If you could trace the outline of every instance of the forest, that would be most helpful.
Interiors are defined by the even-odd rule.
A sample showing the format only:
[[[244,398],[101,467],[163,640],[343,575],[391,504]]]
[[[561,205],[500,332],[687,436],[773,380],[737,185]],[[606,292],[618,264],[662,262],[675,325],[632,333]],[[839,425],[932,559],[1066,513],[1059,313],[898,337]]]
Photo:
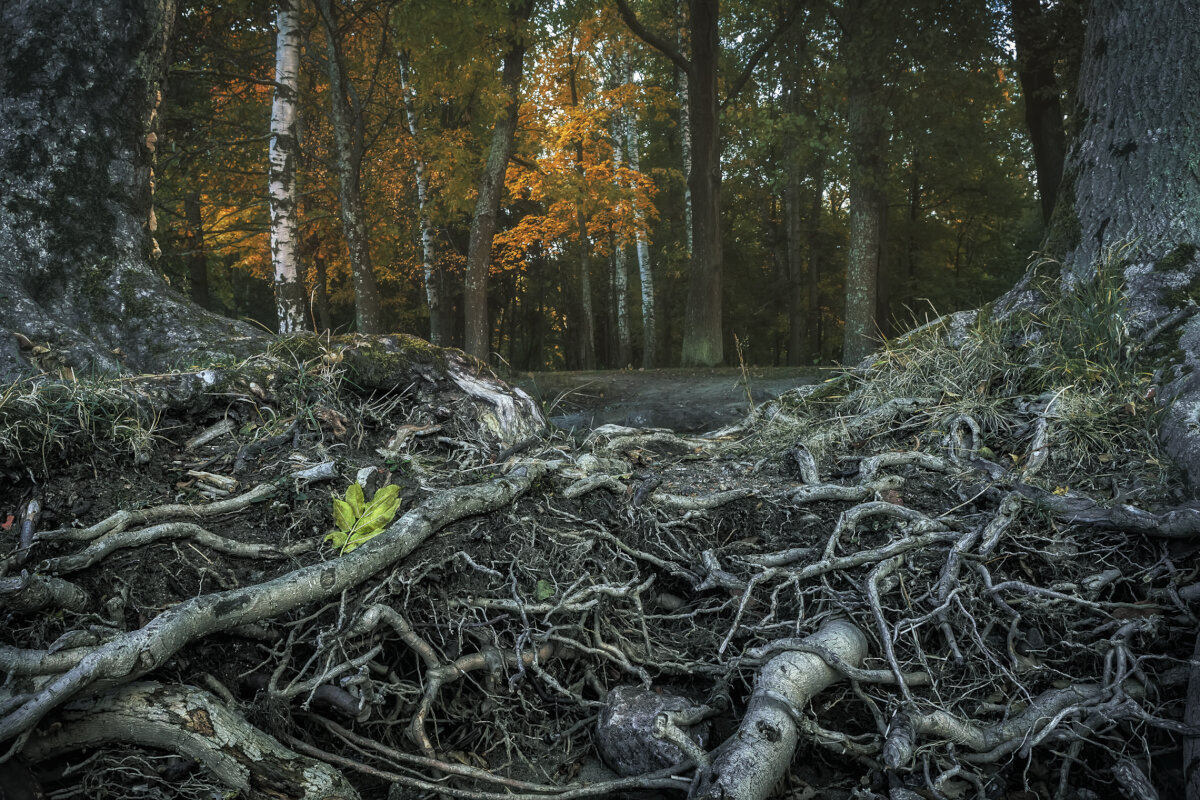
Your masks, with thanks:
[[[202,4],[175,0],[3,0],[0,4],[0,798],[250,800],[686,798],[697,800],[1200,800],[1200,19],[1191,0],[810,0],[778,3],[753,0],[285,0]],[[566,396],[533,395],[514,383],[524,370],[655,379],[693,406],[702,374],[739,375],[736,414],[707,429],[562,419]],[[758,365],[798,365],[818,376],[768,395],[754,391]]]
[[[892,335],[923,319],[982,304],[1011,286],[1040,242],[1042,224],[1021,97],[1022,79],[1009,18],[1002,6],[979,3],[884,4],[869,27],[854,10],[788,3],[726,3],[712,22],[715,47],[683,59],[692,31],[682,4],[656,3],[627,14],[615,3],[447,4],[435,2],[324,4],[232,3],[181,8],[164,93],[154,198],[164,275],[202,306],[276,330],[404,331],[521,371],[733,362],[735,334],[750,364],[827,364],[842,360],[853,183],[862,181],[878,191],[875,259],[878,290],[865,336]],[[719,222],[707,226],[723,287],[703,313],[720,340],[713,353],[684,355],[685,311],[692,314],[693,209],[688,172],[719,159]],[[1064,5],[1028,23],[1027,58],[1066,64],[1082,31],[1077,12]],[[692,70],[712,72],[714,109],[692,111]],[[484,181],[503,182],[492,202],[491,236],[477,230]],[[282,275],[297,283],[291,311],[274,307]],[[707,126],[713,154],[693,154],[691,124]],[[278,165],[268,198],[268,139]],[[480,330],[467,337],[465,315],[481,315]],[[622,14],[673,56],[635,34]]]

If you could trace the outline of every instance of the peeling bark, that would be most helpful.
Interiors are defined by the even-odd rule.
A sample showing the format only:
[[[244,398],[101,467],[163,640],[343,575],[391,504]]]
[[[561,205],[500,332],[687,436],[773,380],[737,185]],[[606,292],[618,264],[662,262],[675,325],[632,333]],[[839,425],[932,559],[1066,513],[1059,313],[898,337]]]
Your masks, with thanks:
[[[271,246],[278,327],[280,333],[293,333],[305,329],[305,293],[300,264],[300,247],[298,217],[298,189],[296,181],[296,167],[299,151],[297,116],[298,82],[300,62],[300,14],[294,0],[279,0],[276,16],[277,39],[276,48],[275,86],[270,126],[269,167],[268,189],[270,212]]]
[[[221,783],[248,798],[279,800],[356,800],[358,793],[339,771],[318,760],[291,752],[270,736],[253,727],[209,693],[193,687],[171,687],[149,682],[141,682],[110,691],[81,703],[68,705],[55,719],[56,723],[36,733],[24,747],[23,756],[34,764],[75,750],[122,742],[171,751],[197,761],[211,771]]]

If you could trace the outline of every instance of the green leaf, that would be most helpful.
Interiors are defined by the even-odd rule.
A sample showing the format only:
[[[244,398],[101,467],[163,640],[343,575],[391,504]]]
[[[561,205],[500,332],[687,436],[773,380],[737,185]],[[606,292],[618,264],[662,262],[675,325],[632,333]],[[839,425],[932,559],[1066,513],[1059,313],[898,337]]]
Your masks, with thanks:
[[[537,601],[545,601],[554,595],[556,591],[555,587],[548,581],[544,579],[539,579],[536,584],[535,593]]]
[[[353,529],[355,524],[356,518],[353,508],[350,504],[334,497],[333,502],[333,511],[334,523],[338,530],[347,533]]]
[[[361,485],[356,482],[350,485],[346,492],[346,501],[352,508],[355,519],[363,514],[365,503],[364,493]]]

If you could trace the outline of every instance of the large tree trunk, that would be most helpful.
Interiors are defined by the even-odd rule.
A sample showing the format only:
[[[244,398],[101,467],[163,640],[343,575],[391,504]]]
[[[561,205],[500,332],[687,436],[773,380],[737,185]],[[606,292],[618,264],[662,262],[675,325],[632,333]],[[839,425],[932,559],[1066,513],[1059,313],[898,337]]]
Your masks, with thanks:
[[[429,209],[429,182],[426,162],[420,154],[420,129],[414,101],[414,91],[409,76],[408,52],[401,52],[399,59],[399,76],[408,129],[412,138],[414,153],[413,163],[418,201],[423,275],[430,321],[430,341],[435,345],[448,346],[450,342],[449,314],[444,301],[444,275],[437,265],[435,247],[435,232]]]
[[[1179,66],[1200,64],[1200,18],[1187,0],[1151,0],[1136,4],[1119,0],[1094,0],[1089,9],[1076,112],[1082,124],[1068,156],[1063,185],[1047,239],[1047,248],[1062,259],[1064,284],[1090,280],[1108,253],[1110,265],[1123,268],[1131,334],[1136,338],[1151,330],[1200,289],[1200,261],[1196,257],[1200,234],[1200,170],[1196,167],[1200,145],[1200,92],[1195,81],[1178,74]],[[1164,380],[1175,380],[1158,396],[1169,404],[1161,427],[1168,451],[1186,471],[1193,488],[1200,482],[1200,436],[1195,431],[1200,387],[1200,316],[1192,315],[1183,326],[1178,348],[1183,364],[1166,373]],[[999,304],[1000,310],[1029,296],[1022,284]],[[1114,257],[1114,248],[1128,248]]]
[[[305,329],[305,291],[300,265],[300,250],[296,169],[299,148],[297,118],[298,83],[300,60],[300,15],[295,0],[278,0],[276,20],[277,29],[275,87],[270,125],[269,176],[270,235],[278,326],[280,333],[293,333]]]
[[[492,244],[500,205],[503,195],[505,174],[512,150],[518,120],[519,104],[519,90],[524,70],[525,43],[520,31],[515,29],[502,62],[501,87],[507,98],[505,108],[495,122],[487,159],[478,188],[478,195],[470,229],[467,262],[465,272],[465,351],[479,358],[487,360],[490,350],[490,325],[487,307],[487,286]],[[514,26],[519,29],[532,13],[533,0],[516,0],[511,10]]]
[[[113,1],[109,0],[14,0],[0,6],[0,227],[0,329],[50,347],[39,367],[69,366],[102,369],[158,370],[192,353],[214,355],[249,351],[250,327],[209,314],[172,292],[149,265],[156,246],[152,238],[150,181],[161,79],[174,11],[172,0]],[[17,337],[0,335],[0,380],[39,368],[24,359]]]
[[[718,36],[719,0],[690,0],[691,72],[688,77],[689,131],[692,161],[688,176],[688,185],[692,202],[692,245],[681,361],[682,366],[712,366],[723,362],[722,271],[723,259],[720,212],[720,186],[721,182],[718,83],[719,40]]]
[[[361,163],[365,153],[365,138],[361,108],[352,95],[352,88],[346,75],[339,22],[331,0],[316,0],[325,30],[330,98],[335,148],[334,159],[339,182],[339,196],[344,235],[346,239],[355,295],[357,330],[363,333],[378,333],[383,331],[383,326],[379,291],[370,256],[366,216],[361,195]]]

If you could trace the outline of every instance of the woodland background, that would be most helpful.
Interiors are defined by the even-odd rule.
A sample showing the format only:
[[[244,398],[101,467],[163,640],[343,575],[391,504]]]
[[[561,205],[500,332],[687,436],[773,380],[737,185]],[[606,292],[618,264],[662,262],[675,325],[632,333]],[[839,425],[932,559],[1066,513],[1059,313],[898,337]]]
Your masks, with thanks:
[[[294,3],[300,22],[298,217],[306,328],[339,331],[354,329],[355,295],[340,203],[330,63],[338,66],[371,269],[378,283],[382,330],[414,333],[444,344],[464,344],[463,285],[472,216],[495,122],[507,103],[500,63],[515,41],[525,48],[518,123],[491,252],[487,305],[492,363],[522,370],[677,365],[680,359],[690,246],[686,77],[676,64],[633,34],[612,3],[540,1],[522,10],[503,0],[379,2]],[[720,4],[718,64],[724,320],[719,320],[726,362],[800,365],[842,359],[850,228],[850,195],[855,158],[872,163],[884,199],[874,326],[886,336],[937,314],[980,305],[1012,286],[1041,240],[1045,216],[1038,202],[1018,66],[1029,76],[1028,52],[1019,63],[1008,4],[919,1],[871,4],[869,24],[854,25],[853,5],[737,0]],[[276,58],[275,4],[262,0],[181,6],[172,43],[157,150],[155,199],[161,271],[173,286],[211,310],[277,329],[269,238],[268,147]],[[1070,72],[1080,25],[1074,5],[1037,6],[1034,26],[1051,80],[1036,91],[1059,106],[1054,73]],[[688,53],[688,8],[670,0],[637,5],[636,16],[646,28]],[[857,98],[874,131],[865,143],[848,132],[848,104],[864,73],[874,80]],[[423,250],[416,166],[424,168],[433,250]],[[445,319],[431,320],[428,291],[431,281],[440,293]]]

